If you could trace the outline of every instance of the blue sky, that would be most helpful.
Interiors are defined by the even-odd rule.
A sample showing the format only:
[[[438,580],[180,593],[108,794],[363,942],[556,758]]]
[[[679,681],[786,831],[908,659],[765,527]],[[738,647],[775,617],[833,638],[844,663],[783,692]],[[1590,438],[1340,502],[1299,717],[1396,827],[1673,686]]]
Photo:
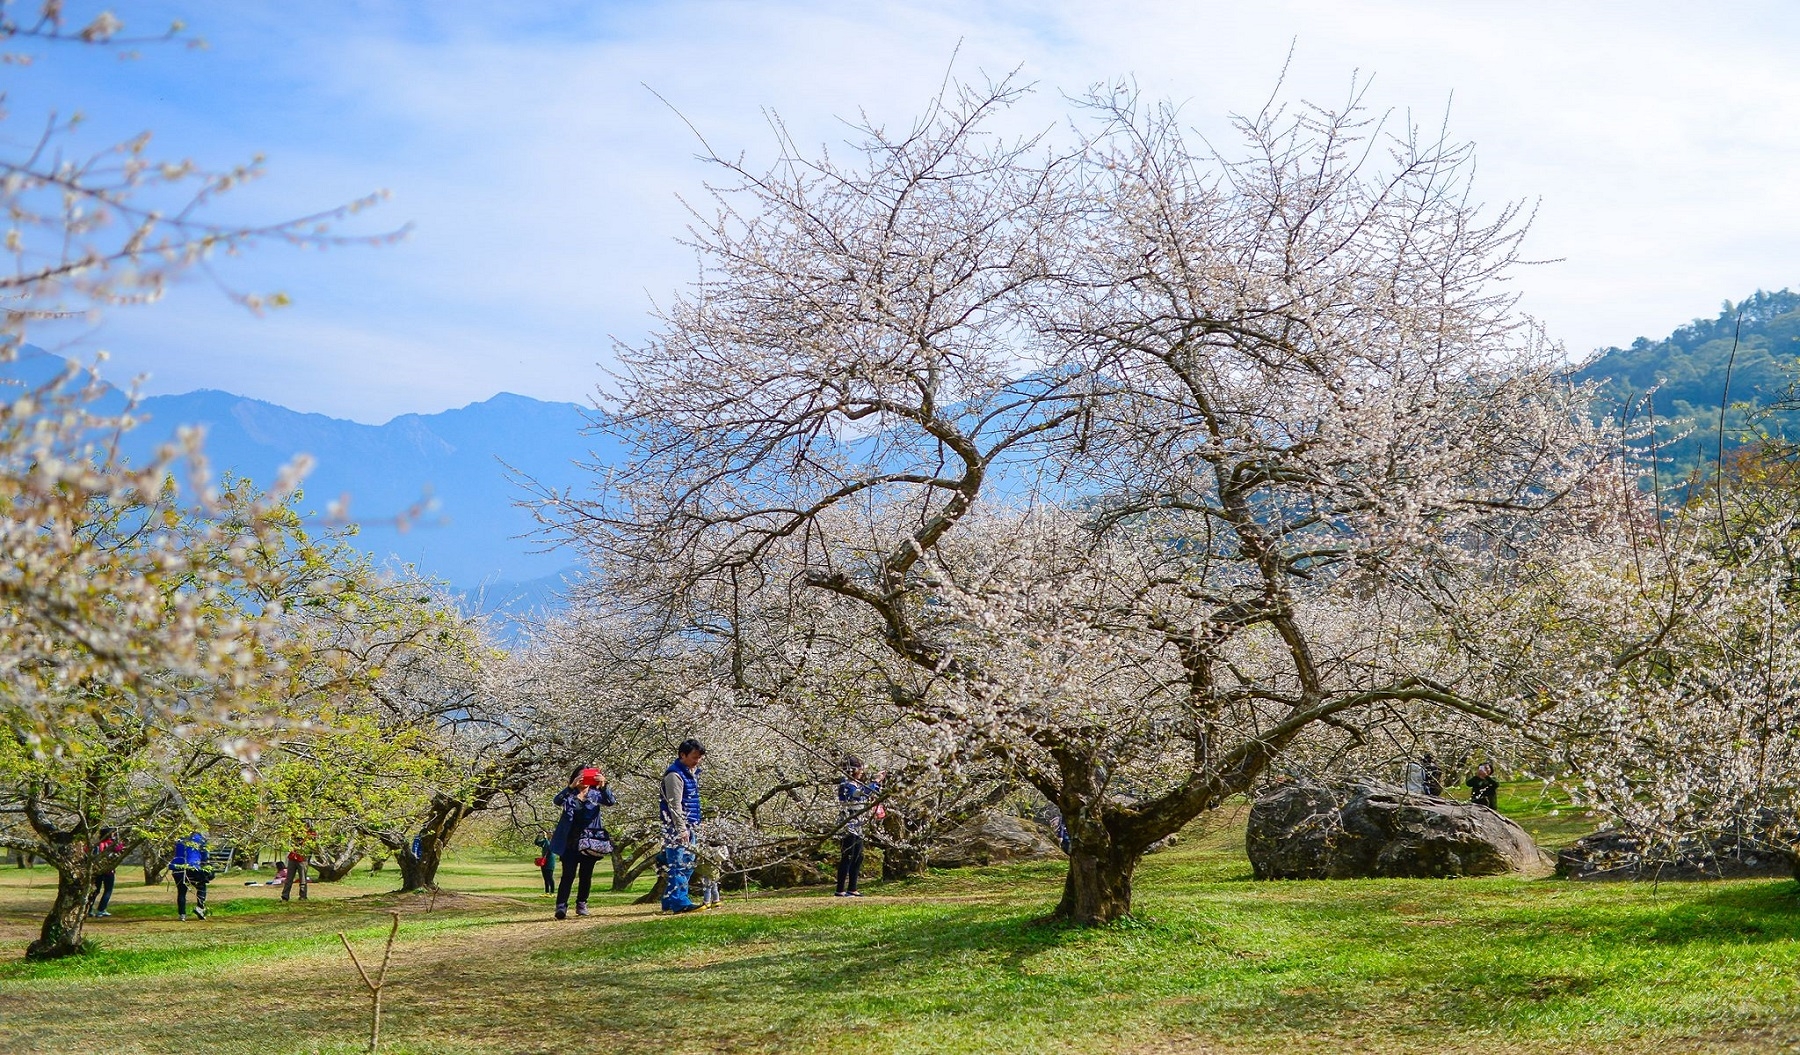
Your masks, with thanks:
[[[115,310],[94,324],[33,335],[75,355],[108,350],[114,375],[146,374],[150,393],[214,387],[364,422],[463,405],[501,391],[583,402],[603,380],[613,338],[640,339],[651,297],[664,298],[692,273],[677,194],[694,195],[705,175],[689,131],[647,88],[655,88],[723,150],[769,153],[765,110],[778,111],[804,142],[840,142],[840,115],[904,123],[933,92],[953,54],[965,75],[1016,69],[1044,89],[1017,120],[1047,123],[1057,115],[1057,92],[1130,74],[1151,94],[1176,99],[1200,129],[1217,132],[1225,114],[1261,103],[1293,45],[1289,96],[1338,102],[1356,71],[1376,76],[1371,101],[1436,124],[1449,104],[1452,134],[1476,141],[1484,200],[1542,199],[1529,251],[1552,262],[1520,275],[1525,306],[1577,355],[1716,312],[1721,299],[1800,282],[1800,4],[1787,3],[1441,2],[1434,0],[1282,0],[1168,3],[561,2],[158,0],[113,6],[133,30],[184,19],[209,48],[154,47],[131,63],[107,53],[49,50],[30,68],[5,67],[8,144],[31,138],[49,110],[82,110],[90,145],[154,129],[158,152],[220,165],[266,153],[271,176],[226,204],[227,214],[268,219],[299,215],[386,187],[393,199],[363,221],[368,231],[413,224],[413,235],[396,247],[303,253],[272,247],[218,265],[219,278],[236,289],[287,291],[294,306],[254,318],[198,278],[153,306]]]

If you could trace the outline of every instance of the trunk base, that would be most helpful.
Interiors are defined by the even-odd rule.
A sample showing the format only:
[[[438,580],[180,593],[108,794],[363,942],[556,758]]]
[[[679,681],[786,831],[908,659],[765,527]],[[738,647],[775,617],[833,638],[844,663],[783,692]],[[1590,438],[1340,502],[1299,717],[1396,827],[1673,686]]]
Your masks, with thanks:
[[[45,961],[83,954],[88,951],[88,944],[83,937],[83,929],[87,914],[87,897],[92,879],[87,869],[67,870],[59,869],[58,894],[43,924],[39,937],[26,948],[25,958],[32,961]]]
[[[1130,914],[1132,876],[1141,854],[1114,849],[1090,853],[1077,845],[1071,848],[1063,896],[1054,917],[1084,926],[1102,925],[1116,921]]]

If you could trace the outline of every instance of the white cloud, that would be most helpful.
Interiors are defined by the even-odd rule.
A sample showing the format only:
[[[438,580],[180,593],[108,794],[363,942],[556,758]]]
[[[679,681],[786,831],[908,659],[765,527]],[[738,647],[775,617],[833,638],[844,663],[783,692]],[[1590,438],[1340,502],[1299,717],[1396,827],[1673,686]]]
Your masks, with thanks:
[[[659,296],[686,280],[692,261],[673,241],[684,221],[675,193],[693,194],[704,176],[690,132],[643,85],[657,89],[723,151],[767,152],[764,109],[779,110],[803,142],[841,142],[840,115],[904,123],[933,91],[960,43],[959,73],[1014,69],[1047,89],[1019,119],[1046,122],[1058,111],[1056,92],[1123,75],[1181,102],[1199,127],[1216,134],[1225,112],[1259,106],[1292,44],[1289,94],[1337,102],[1357,69],[1377,75],[1371,99],[1435,125],[1452,93],[1451,133],[1477,142],[1487,199],[1543,198],[1531,250],[1564,261],[1520,275],[1527,305],[1577,352],[1659,331],[1754,289],[1800,281],[1793,250],[1800,233],[1800,70],[1789,57],[1800,38],[1800,17],[1788,4],[1359,2],[951,4],[685,3],[542,6],[530,23],[490,5],[316,4],[300,19],[289,4],[234,4],[232,23],[201,27],[216,41],[213,59],[174,58],[170,73],[127,69],[88,86],[132,123],[157,126],[180,152],[230,159],[258,145],[270,151],[275,175],[237,206],[282,216],[386,185],[396,197],[377,217],[418,224],[406,246],[312,256],[270,251],[222,268],[231,283],[293,292],[297,308],[256,321],[196,289],[109,321],[102,336],[127,371],[152,370],[157,392],[208,384],[365,420],[471,402],[503,389],[579,401],[598,384],[612,333],[632,340],[643,332],[648,292]]]

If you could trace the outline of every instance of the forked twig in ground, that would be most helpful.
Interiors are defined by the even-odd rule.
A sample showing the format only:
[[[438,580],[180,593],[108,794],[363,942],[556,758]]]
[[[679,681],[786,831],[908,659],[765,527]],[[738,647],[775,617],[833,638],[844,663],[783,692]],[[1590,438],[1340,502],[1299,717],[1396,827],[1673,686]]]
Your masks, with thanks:
[[[392,949],[400,921],[400,912],[391,909],[392,921],[380,968],[373,981],[363,967],[343,932],[338,934],[358,973],[362,982],[371,994],[372,1010],[369,1049],[371,1053],[378,1052],[382,1009],[381,994],[391,960]]]

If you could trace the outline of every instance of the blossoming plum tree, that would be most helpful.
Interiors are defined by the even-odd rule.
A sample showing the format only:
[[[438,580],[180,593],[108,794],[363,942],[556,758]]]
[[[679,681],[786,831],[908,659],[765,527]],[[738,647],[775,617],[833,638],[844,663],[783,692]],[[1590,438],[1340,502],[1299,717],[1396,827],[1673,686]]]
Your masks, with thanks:
[[[1133,870],[1146,848],[1254,783],[1304,736],[1355,736],[1397,706],[1435,705],[1503,722],[1518,718],[1488,694],[1459,622],[1466,594],[1494,576],[1604,457],[1578,396],[1557,379],[1553,352],[1498,284],[1517,263],[1524,216],[1472,203],[1469,149],[1371,119],[1354,99],[1341,110],[1271,108],[1236,122],[1244,150],[1229,158],[1191,140],[1174,111],[1121,90],[1098,89],[1081,105],[1073,143],[997,134],[1018,88],[954,88],[909,130],[868,128],[847,159],[805,153],[788,139],[766,170],[715,156],[728,178],[692,226],[704,273],[644,346],[623,351],[619,399],[601,425],[634,446],[636,457],[588,500],[555,495],[550,517],[588,546],[608,591],[683,632],[745,638],[749,609],[791,611],[799,640],[812,619],[845,619],[912,671],[887,687],[921,737],[938,737],[962,757],[994,757],[1060,807],[1071,833],[1071,862],[1058,915],[1086,924],[1128,913]]]

